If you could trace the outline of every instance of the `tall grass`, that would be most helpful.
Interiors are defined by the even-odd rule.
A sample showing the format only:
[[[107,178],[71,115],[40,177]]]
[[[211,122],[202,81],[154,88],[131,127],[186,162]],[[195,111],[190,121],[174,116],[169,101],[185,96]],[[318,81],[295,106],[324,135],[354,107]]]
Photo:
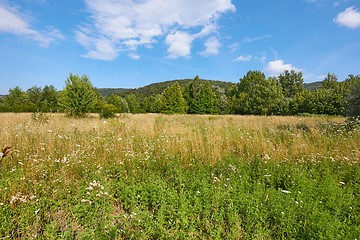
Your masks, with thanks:
[[[280,117],[228,116],[162,115],[155,114],[137,115],[122,115],[117,118],[105,120],[94,117],[83,119],[70,119],[58,113],[35,117],[30,114],[0,114],[1,131],[0,146],[13,146],[11,155],[4,158],[0,166],[0,237],[16,238],[77,239],[90,238],[109,239],[208,238],[257,239],[301,238],[306,239],[353,239],[360,236],[360,196],[358,190],[360,186],[360,131],[356,129],[348,130],[342,117]]]

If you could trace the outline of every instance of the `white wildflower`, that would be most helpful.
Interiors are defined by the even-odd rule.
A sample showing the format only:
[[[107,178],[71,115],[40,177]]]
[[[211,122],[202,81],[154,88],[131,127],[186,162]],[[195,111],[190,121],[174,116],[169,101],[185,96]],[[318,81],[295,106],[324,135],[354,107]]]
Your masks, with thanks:
[[[220,182],[220,179],[218,177],[214,176],[213,180],[213,184],[214,183]]]
[[[292,192],[287,190],[282,189],[281,192],[284,193],[288,194]]]
[[[82,199],[81,202],[83,203],[87,203],[92,204],[92,202],[91,201],[86,199]]]

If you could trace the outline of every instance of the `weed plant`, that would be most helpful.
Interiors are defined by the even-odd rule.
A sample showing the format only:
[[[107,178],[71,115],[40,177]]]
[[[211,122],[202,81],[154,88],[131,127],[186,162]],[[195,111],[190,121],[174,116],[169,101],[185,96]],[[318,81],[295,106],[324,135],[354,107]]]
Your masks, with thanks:
[[[46,121],[34,121],[30,114],[0,114],[2,130],[1,146],[11,145],[13,150],[0,164],[0,238],[19,239],[359,239],[360,233],[360,140],[360,132],[358,127],[340,127],[346,123],[345,119],[337,117],[280,117],[224,116],[140,115],[128,115],[106,120],[95,117],[84,119],[70,119],[58,114],[49,114]]]

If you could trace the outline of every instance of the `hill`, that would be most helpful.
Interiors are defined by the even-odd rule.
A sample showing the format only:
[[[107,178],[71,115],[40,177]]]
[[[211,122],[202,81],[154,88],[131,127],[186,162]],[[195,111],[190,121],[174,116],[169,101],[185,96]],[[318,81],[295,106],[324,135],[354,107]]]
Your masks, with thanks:
[[[177,80],[172,80],[150,84],[143,87],[131,89],[117,88],[99,88],[97,89],[103,97],[104,96],[108,96],[112,94],[117,94],[123,97],[130,94],[134,94],[139,95],[145,97],[150,96],[156,94],[160,94],[168,87],[172,85],[176,82],[178,82],[183,89],[189,82],[193,81],[193,79],[179,79]],[[235,83],[228,82],[215,80],[208,80],[200,79],[204,81],[209,81],[212,86],[220,87],[221,88],[226,90],[227,89],[235,84]]]
[[[96,88],[96,89],[101,95],[106,97],[107,96],[114,94],[117,94],[128,91],[131,89],[121,88]]]
[[[135,94],[139,96],[145,97],[150,96],[156,94],[161,94],[166,88],[170,86],[176,82],[178,82],[183,89],[189,82],[193,81],[193,79],[179,79],[177,80],[172,80],[150,84],[143,87],[135,88],[97,88],[100,94],[105,97],[113,94],[117,94],[123,97],[130,94]],[[204,81],[209,81],[212,86],[219,87],[226,90],[237,83],[228,82],[217,80],[208,80],[200,79]],[[315,82],[311,83],[304,83],[304,88],[312,91],[322,87],[322,82]]]
[[[313,91],[315,90],[323,87],[323,85],[321,81],[317,81],[319,82],[305,83],[304,84],[304,88],[309,90]]]

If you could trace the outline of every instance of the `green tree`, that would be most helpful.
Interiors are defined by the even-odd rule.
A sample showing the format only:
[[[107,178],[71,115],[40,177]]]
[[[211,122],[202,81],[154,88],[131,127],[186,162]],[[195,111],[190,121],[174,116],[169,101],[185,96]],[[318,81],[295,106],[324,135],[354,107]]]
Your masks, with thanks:
[[[345,81],[345,82],[349,88],[349,92],[347,96],[348,103],[347,110],[347,114],[350,116],[360,116],[360,75],[355,76],[353,75],[349,75],[349,76]]]
[[[66,113],[70,116],[79,117],[83,117],[92,110],[95,105],[98,98],[98,94],[97,94],[88,77],[84,75],[80,77],[71,73],[70,72],[69,76],[65,82],[65,88],[62,93],[61,99],[60,100],[60,104]]]
[[[41,109],[42,95],[42,91],[40,87],[35,86],[33,87],[28,89],[26,92],[28,96],[29,101],[35,105],[38,111],[42,110]]]
[[[337,88],[338,84],[337,80],[337,76],[334,74],[328,73],[327,75],[322,82],[323,86],[323,88],[328,89],[333,89]]]
[[[315,114],[338,115],[344,115],[346,107],[346,102],[343,95],[335,92],[331,89],[321,88],[314,91],[305,90],[295,95],[292,104],[292,109],[294,110],[293,114],[306,113]]]
[[[36,110],[36,105],[30,102],[29,98],[26,92],[25,92],[18,86],[12,89],[9,89],[8,95],[5,96],[3,100],[4,105],[11,111],[16,112],[31,112]]]
[[[278,80],[282,88],[282,90],[284,97],[289,98],[293,98],[295,94],[304,90],[304,86],[303,82],[304,82],[302,74],[302,72],[297,72],[293,70],[289,71],[285,69],[285,72],[278,77]]]
[[[163,98],[161,94],[157,94],[154,96],[153,103],[151,106],[150,112],[156,113],[160,113],[164,109],[164,105]]]
[[[121,113],[128,113],[129,111],[129,107],[127,101],[118,95],[114,94],[111,94],[106,100],[108,104],[111,104],[115,106],[116,108],[116,112]]]
[[[135,113],[140,113],[141,111],[140,104],[138,100],[136,95],[134,94],[130,94],[126,96],[125,99],[128,104],[129,109],[130,113],[137,114]]]
[[[196,76],[193,81],[187,84],[184,90],[184,97],[186,100],[188,107],[188,113],[195,114],[212,114],[219,113],[219,98],[217,94],[213,90],[210,82],[206,81],[200,80],[199,76]],[[222,104],[226,103],[224,101]],[[221,106],[224,107],[224,105]]]
[[[313,100],[313,92],[309,90],[306,90],[299,92],[294,96],[292,101],[291,104],[291,114],[310,113],[315,113],[315,104]]]
[[[166,88],[162,94],[162,99],[163,105],[162,112],[167,113],[185,113],[187,109],[187,105],[182,93],[181,87],[177,81],[176,83],[175,83],[171,86]]]
[[[283,98],[281,86],[276,80],[275,78],[266,79],[264,73],[257,71],[249,71],[240,81],[238,84],[238,94],[233,97],[234,112],[240,114],[248,114],[265,115],[278,114],[279,110],[279,105]]]
[[[198,93],[192,102],[192,109],[194,113],[201,114],[213,114],[218,113],[218,100],[216,95],[212,90],[211,86],[209,82],[205,82],[200,88]]]
[[[49,112],[54,112],[58,110],[58,93],[54,86],[50,85],[46,85],[42,90],[41,95],[41,107],[42,111]]]

